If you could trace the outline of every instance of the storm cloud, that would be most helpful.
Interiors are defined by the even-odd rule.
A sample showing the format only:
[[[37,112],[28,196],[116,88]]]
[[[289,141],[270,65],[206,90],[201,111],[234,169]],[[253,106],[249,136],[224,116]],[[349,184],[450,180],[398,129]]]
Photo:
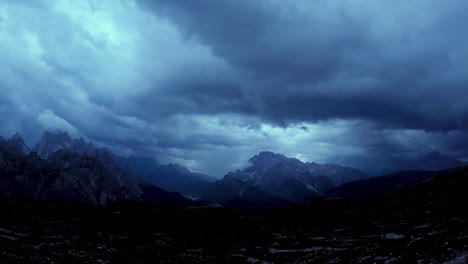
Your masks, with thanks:
[[[244,1],[225,0],[221,1],[128,0],[114,1],[9,1],[0,6],[0,114],[3,120],[0,130],[3,137],[20,130],[32,144],[43,129],[62,129],[110,147],[124,155],[153,155],[163,162],[178,162],[192,169],[219,176],[243,164],[246,159],[262,150],[276,151],[308,161],[333,162],[374,170],[376,165],[397,156],[438,151],[460,159],[468,159],[468,37],[466,33],[468,2],[460,0],[371,1],[367,0],[333,1],[272,0]]]

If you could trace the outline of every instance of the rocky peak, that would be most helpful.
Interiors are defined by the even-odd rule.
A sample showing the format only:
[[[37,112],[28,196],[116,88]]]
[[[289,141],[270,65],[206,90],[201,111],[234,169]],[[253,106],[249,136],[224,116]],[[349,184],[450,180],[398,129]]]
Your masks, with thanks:
[[[17,151],[22,152],[20,153],[26,154],[30,152],[30,150],[28,146],[25,143],[21,135],[18,132],[14,134],[7,142],[8,145]]]
[[[293,158],[289,158],[283,155],[270,152],[261,152],[250,159],[251,166],[231,173],[226,176],[226,181],[230,180],[234,177],[253,186],[258,188],[263,191],[280,197],[289,200],[300,200],[306,197],[319,195],[331,188],[343,183],[368,177],[365,173],[356,169],[330,164],[304,163],[297,159]]]
[[[304,163],[297,159],[293,158],[289,158],[281,154],[278,154],[271,152],[264,151],[253,157],[249,160],[252,165],[248,170],[254,170],[260,173],[264,173],[270,170],[279,170],[284,171],[282,170],[291,171],[289,170],[298,171],[298,170],[305,171],[306,169]]]
[[[336,185],[341,185],[353,181],[369,178],[370,176],[364,172],[358,169],[334,164],[318,164],[313,162],[311,163],[306,163],[307,171],[314,175],[320,175],[325,176],[332,180]]]
[[[284,155],[271,152],[267,151],[263,151],[261,152],[250,159],[253,162],[257,162],[274,161],[278,161],[288,159]]]
[[[70,136],[67,132],[59,131],[46,131],[41,138],[40,142],[39,142],[34,149],[42,158],[46,158],[58,150],[66,148],[70,148],[72,144],[72,140]]]
[[[80,138],[74,141],[74,145],[79,148],[87,148],[90,144],[89,142],[89,144],[82,138],[84,137],[80,137]]]
[[[77,139],[73,140],[72,145],[71,147],[73,151],[78,153],[82,155],[87,155],[94,156],[95,152],[99,151],[98,150],[98,149],[94,147],[94,146],[90,141],[89,143],[85,141],[81,136],[80,139]]]

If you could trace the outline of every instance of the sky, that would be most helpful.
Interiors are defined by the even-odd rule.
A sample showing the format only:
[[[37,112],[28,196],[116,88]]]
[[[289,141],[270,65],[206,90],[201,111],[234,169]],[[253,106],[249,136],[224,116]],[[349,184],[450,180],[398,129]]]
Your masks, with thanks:
[[[248,1],[226,0],[0,0],[0,135],[7,137],[19,131],[31,146],[37,141],[44,130],[53,129],[64,130],[76,137],[81,136],[109,147],[121,155],[155,156],[161,162],[180,163],[192,170],[220,177],[229,171],[244,166],[250,157],[261,151],[273,151],[305,161],[324,163],[331,162],[363,169],[371,173],[391,164],[392,160],[436,151],[466,161],[468,156],[468,37],[466,33],[468,2],[464,0],[377,0],[262,0]]]

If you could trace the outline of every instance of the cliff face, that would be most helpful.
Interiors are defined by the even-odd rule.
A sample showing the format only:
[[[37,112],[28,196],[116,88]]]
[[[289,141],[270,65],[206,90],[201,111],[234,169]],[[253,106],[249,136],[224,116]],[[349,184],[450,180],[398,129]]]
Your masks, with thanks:
[[[136,179],[122,169],[117,169],[102,162],[98,158],[87,156],[82,156],[68,149],[63,149],[54,153],[46,161],[33,153],[28,155],[23,154],[5,144],[1,144],[0,149],[1,156],[0,167],[0,192],[21,196],[37,198],[81,201],[96,204],[105,204],[110,201],[125,200],[140,200],[142,192]]]
[[[24,141],[22,137],[19,133],[14,134],[9,140],[6,141],[7,144],[14,149],[24,154],[26,154],[30,152],[30,150],[29,148]]]
[[[331,164],[304,163],[297,159],[287,157],[283,155],[270,152],[262,152],[250,159],[250,166],[244,169],[229,173],[226,177],[233,177],[238,179],[265,192],[287,200],[298,201],[308,197],[321,195],[328,190],[339,185],[344,183],[369,177],[367,174],[357,169]]]

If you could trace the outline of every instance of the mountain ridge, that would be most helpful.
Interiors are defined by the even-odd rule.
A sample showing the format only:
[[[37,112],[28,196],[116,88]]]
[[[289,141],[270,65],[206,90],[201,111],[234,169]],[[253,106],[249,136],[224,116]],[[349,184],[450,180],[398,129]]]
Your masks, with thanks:
[[[92,144],[86,142],[82,139],[75,141],[75,148],[70,144],[71,140],[68,134],[62,133],[58,135],[61,143],[65,143],[71,148],[65,148],[56,142],[52,141],[51,146],[43,145],[46,151],[56,150],[52,153],[41,152],[48,155],[46,159],[40,156],[34,151],[26,154],[19,151],[4,140],[0,140],[0,192],[13,194],[19,196],[42,199],[70,200],[103,205],[109,202],[124,200],[147,201],[155,203],[189,205],[195,203],[178,194],[168,192],[158,187],[149,185],[130,174],[128,170],[118,162],[117,156],[105,148],[94,148]],[[50,139],[50,134],[46,133],[45,138]]]
[[[313,196],[320,196],[326,191],[343,183],[358,179],[369,178],[367,174],[357,169],[331,164],[322,165],[315,163],[304,163],[297,159],[293,158],[289,158],[283,155],[267,151],[263,151],[249,159],[250,165],[246,168],[228,173],[224,178],[236,178],[249,185],[281,199],[292,201],[301,201],[306,198]],[[240,197],[231,197],[234,199]],[[230,186],[234,188],[237,186]]]
[[[30,152],[30,149],[26,144],[19,132],[16,132],[10,139],[5,142],[13,148],[24,154],[26,154]]]
[[[211,183],[215,181],[215,179],[209,179],[212,178],[204,174],[193,172],[182,166],[177,164],[160,164],[155,158],[149,157],[127,157],[120,159],[125,166],[137,176],[146,181],[170,191],[175,191],[190,197],[197,197],[208,188]]]

